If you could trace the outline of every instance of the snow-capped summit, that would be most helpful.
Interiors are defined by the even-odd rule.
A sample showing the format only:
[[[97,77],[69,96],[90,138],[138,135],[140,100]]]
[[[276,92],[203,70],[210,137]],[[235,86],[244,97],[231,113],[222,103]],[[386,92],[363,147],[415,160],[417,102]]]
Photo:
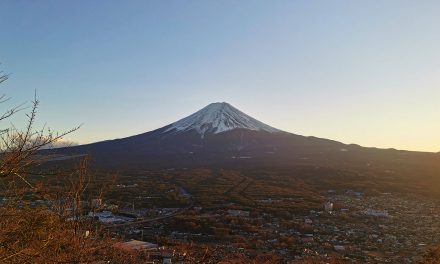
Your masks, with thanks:
[[[225,102],[220,103],[212,103],[195,113],[172,124],[163,132],[179,133],[194,130],[203,138],[207,134],[216,134],[236,129],[244,129],[260,131],[264,131],[272,133],[280,132],[281,131],[263,123],[247,115],[229,104]]]

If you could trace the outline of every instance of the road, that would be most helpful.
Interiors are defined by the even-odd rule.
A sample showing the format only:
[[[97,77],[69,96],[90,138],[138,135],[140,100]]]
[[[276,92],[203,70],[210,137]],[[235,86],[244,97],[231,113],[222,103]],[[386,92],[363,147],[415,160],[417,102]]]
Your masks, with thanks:
[[[160,221],[162,220],[171,218],[181,214],[185,212],[194,206],[194,203],[191,195],[185,191],[183,190],[185,189],[181,188],[184,192],[190,204],[186,207],[171,214],[154,218],[140,220],[126,223],[122,224],[111,225],[104,227],[108,229],[113,228],[126,227],[153,222]]]

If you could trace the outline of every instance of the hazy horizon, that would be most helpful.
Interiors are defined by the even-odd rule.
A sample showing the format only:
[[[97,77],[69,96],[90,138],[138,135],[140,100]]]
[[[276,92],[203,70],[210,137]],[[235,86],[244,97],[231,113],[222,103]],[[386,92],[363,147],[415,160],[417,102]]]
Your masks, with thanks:
[[[57,130],[64,130],[82,123],[83,127],[66,139],[83,144],[147,132],[169,124],[189,115],[211,103],[225,101],[249,115],[273,127],[296,134],[325,138],[364,146],[436,152],[440,151],[440,110],[437,102],[440,97],[440,16],[440,3],[435,1],[414,2],[410,1],[364,2],[338,1],[329,2],[289,1],[267,2],[263,1],[177,2],[172,3],[132,1],[130,5],[116,1],[72,2],[44,1],[1,1],[0,6],[0,21],[4,27],[0,47],[0,70],[13,74],[3,87],[3,91],[14,99],[9,103],[18,103],[31,100],[35,89],[41,102],[39,120]]]

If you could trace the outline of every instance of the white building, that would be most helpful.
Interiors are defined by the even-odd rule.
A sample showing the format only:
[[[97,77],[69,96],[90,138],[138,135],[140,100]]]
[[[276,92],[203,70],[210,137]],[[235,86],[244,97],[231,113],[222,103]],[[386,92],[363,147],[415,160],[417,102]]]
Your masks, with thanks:
[[[332,202],[326,202],[325,204],[324,202],[324,207],[325,211],[329,212],[333,211],[334,205]]]
[[[389,215],[387,211],[383,211],[371,209],[368,209],[364,211],[364,214],[368,216],[383,217],[389,217]]]

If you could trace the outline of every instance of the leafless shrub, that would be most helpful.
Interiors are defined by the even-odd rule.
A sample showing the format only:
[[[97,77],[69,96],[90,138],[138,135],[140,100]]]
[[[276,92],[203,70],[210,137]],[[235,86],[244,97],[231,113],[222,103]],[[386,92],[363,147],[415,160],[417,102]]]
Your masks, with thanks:
[[[88,199],[103,197],[104,188],[90,188],[93,184],[93,178],[88,169],[87,158],[81,160],[75,169],[68,171],[49,173],[39,172],[40,176],[45,175],[59,184],[49,184],[50,181],[31,181],[34,173],[32,169],[46,161],[45,155],[40,155],[39,150],[48,145],[77,130],[79,126],[62,133],[56,133],[47,128],[35,129],[35,123],[39,102],[35,97],[31,104],[24,129],[19,129],[12,125],[8,125],[0,128],[0,263],[99,263],[103,261],[107,263],[139,263],[139,255],[121,251],[113,247],[116,241],[101,231],[98,225],[85,215]],[[4,125],[8,119],[17,113],[26,109],[23,104],[6,110],[0,116],[0,125]],[[9,99],[4,95],[0,95],[0,106]],[[0,83],[7,80],[8,76],[0,72]],[[39,199],[39,203],[34,202]]]

